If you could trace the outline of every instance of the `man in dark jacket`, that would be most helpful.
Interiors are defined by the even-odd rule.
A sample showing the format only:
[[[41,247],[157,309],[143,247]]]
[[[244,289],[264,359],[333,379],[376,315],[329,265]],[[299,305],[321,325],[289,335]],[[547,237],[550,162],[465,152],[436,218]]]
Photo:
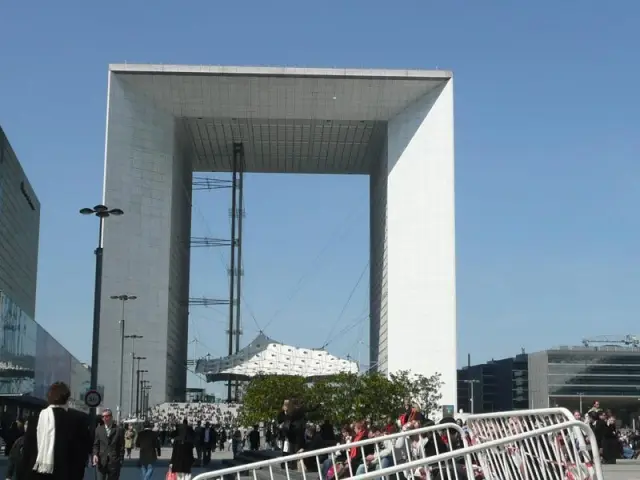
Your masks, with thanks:
[[[103,425],[99,425],[96,429],[93,445],[93,465],[97,468],[98,480],[119,480],[125,453],[124,440],[124,430],[114,422],[111,410],[107,409],[102,412]]]
[[[150,480],[152,477],[155,463],[161,451],[161,448],[158,433],[152,430],[151,424],[145,422],[144,429],[138,433],[136,440],[136,445],[139,449],[139,460],[138,464],[141,469],[143,480]]]
[[[8,466],[6,476],[6,480],[25,480],[26,478],[24,470],[23,454],[24,444],[24,434],[15,440],[8,454],[9,457],[8,462]],[[28,426],[28,422],[25,422],[24,427],[25,433]]]
[[[70,441],[73,451],[78,452],[73,457],[69,466],[70,480],[83,480],[85,475],[85,471],[89,457],[91,453],[91,435],[89,429],[89,419],[87,415],[77,410],[69,409],[67,413],[69,424],[69,429],[71,433],[70,437]]]

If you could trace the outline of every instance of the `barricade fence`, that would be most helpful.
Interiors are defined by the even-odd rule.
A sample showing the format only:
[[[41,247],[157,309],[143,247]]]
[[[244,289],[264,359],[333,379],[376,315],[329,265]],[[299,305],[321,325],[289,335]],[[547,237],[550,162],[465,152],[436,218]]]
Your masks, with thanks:
[[[366,439],[356,442],[310,451],[304,451],[281,457],[205,473],[196,476],[194,480],[220,479],[225,480],[240,480],[241,476],[250,475],[254,480],[271,479],[305,479],[337,480],[374,472],[393,466],[402,465],[417,459],[426,461],[428,457],[439,455],[450,450],[450,446],[458,444],[467,446],[465,436],[461,427],[456,424],[442,424]],[[439,466],[444,470],[453,469],[456,459],[438,461]],[[406,476],[413,478],[415,472],[407,471]],[[471,468],[470,457],[466,468]]]
[[[573,420],[503,437],[422,459],[414,460],[403,465],[399,465],[357,476],[355,480],[365,480],[392,476],[402,474],[409,480],[467,479],[480,478],[487,480],[604,480],[599,462],[594,462],[591,468],[583,469],[557,461],[562,457],[561,446],[551,440],[562,434],[567,438],[572,438],[577,432],[586,437],[594,437],[590,427],[582,422]],[[513,469],[514,464],[506,459],[513,451],[518,452],[531,441],[535,444],[548,444],[550,456],[544,456],[543,450],[534,452],[536,456],[526,458],[524,462],[525,468]],[[453,472],[445,471],[439,467],[441,463],[454,461],[456,466],[460,466],[460,460],[472,458],[475,469],[464,471],[460,468]],[[498,460],[478,466],[488,454],[493,455],[493,459]],[[592,444],[591,453],[597,454],[597,446]]]
[[[364,480],[370,478],[405,480],[466,480],[603,480],[597,445],[591,427],[574,419],[568,410],[557,408],[469,415],[465,429],[451,423],[416,429],[307,452],[301,451],[282,457],[200,474],[193,480],[206,480],[210,479],[235,480],[248,476],[256,480],[307,480],[340,480],[353,477]]]
[[[543,428],[557,425],[564,426],[553,436],[528,438],[520,442],[517,447],[510,446],[501,451],[491,449],[475,460],[483,469],[491,471],[503,471],[508,470],[520,472],[523,478],[564,478],[561,472],[568,471],[567,477],[586,478],[600,478],[602,474],[599,452],[594,434],[589,426],[574,419],[573,415],[566,408],[548,408],[546,409],[513,411],[471,415],[467,417],[465,431],[470,444],[477,445],[531,431],[539,431]],[[582,472],[582,476],[576,476],[577,472]],[[574,426],[568,428],[568,423]]]

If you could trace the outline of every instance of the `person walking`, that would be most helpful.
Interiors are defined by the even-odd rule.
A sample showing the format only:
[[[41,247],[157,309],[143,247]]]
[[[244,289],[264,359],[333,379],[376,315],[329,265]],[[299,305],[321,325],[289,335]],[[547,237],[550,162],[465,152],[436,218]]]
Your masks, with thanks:
[[[93,466],[97,468],[98,480],[119,480],[122,466],[124,461],[125,447],[124,430],[117,425],[113,418],[111,409],[105,409],[102,413],[102,417],[103,423],[96,428],[93,446]]]
[[[191,480],[192,467],[194,463],[193,448],[194,450],[194,434],[185,419],[182,425],[178,427],[176,434],[174,438],[170,466],[169,464],[170,471],[176,474],[178,480]]]
[[[150,423],[145,423],[143,430],[137,434],[136,445],[139,449],[139,458],[138,465],[141,471],[141,480],[151,480],[153,473],[155,464],[161,451],[161,447],[158,432],[154,431]]]
[[[24,464],[23,460],[24,454],[24,433],[15,440],[8,454],[8,464],[6,476],[6,480],[26,480],[26,475],[24,469]],[[28,427],[28,422],[25,422],[23,429],[25,433]]]
[[[50,387],[47,394],[48,407],[41,411],[37,417],[33,417],[28,421],[29,425],[24,438],[23,469],[27,480],[43,479],[52,480],[75,480],[73,466],[78,464],[80,457],[84,452],[78,449],[77,443],[72,436],[76,426],[67,411],[67,404],[71,394],[68,386],[62,382],[55,382]]]
[[[136,435],[136,433],[133,428],[133,425],[129,424],[127,428],[125,435],[125,445],[126,455],[128,459],[130,459],[134,444]]]

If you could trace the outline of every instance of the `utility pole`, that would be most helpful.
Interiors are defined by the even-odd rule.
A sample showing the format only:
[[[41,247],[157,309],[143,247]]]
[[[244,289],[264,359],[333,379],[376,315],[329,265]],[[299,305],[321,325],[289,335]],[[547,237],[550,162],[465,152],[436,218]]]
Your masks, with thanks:
[[[131,367],[130,388],[129,409],[129,413],[131,419],[134,415],[134,407],[133,403],[134,395],[135,363],[136,356],[135,355],[135,343],[136,339],[141,339],[144,337],[141,335],[137,335],[125,335],[125,338],[131,339],[132,343],[131,354]]]
[[[583,415],[583,400],[584,392],[578,392],[579,398],[579,409],[580,415]]]
[[[476,379],[467,379],[462,381],[470,386],[470,412],[471,414],[475,413],[475,401],[474,388],[474,384],[479,383],[480,383],[480,381]]]
[[[138,299],[136,296],[123,294],[121,295],[113,295],[109,297],[113,300],[117,300],[122,302],[122,314],[120,322],[120,362],[119,369],[118,392],[117,419],[117,423],[121,422],[122,413],[123,393],[124,367],[124,352],[125,330],[125,305],[127,301]]]
[[[243,205],[243,174],[244,150],[241,142],[233,142],[233,149],[231,191],[232,195],[230,212],[231,224],[230,258],[229,277],[229,318],[228,341],[228,356],[232,355],[239,350],[241,330],[240,325],[240,316],[241,292],[240,288],[242,272],[242,249],[241,245],[242,237],[242,217],[244,213],[241,209]],[[235,396],[233,390],[233,381],[229,379],[227,385],[227,399],[230,403],[237,396],[238,382],[236,381]]]
[[[140,361],[146,359],[146,357],[135,357],[138,361],[138,367],[136,371],[136,417],[140,416],[141,410],[140,406],[141,392],[141,384],[144,374],[149,372],[148,370],[140,369]]]
[[[101,304],[102,288],[103,252],[103,239],[104,221],[111,216],[120,216],[124,214],[123,210],[116,208],[110,208],[104,205],[97,205],[92,208],[82,208],[79,212],[83,215],[95,215],[99,220],[98,245],[94,252],[96,257],[95,270],[94,296],[93,319],[92,351],[91,358],[90,383],[90,389],[94,391],[98,389],[99,341],[100,337]],[[96,408],[90,408],[90,414],[89,427],[92,435],[95,430],[97,421]]]

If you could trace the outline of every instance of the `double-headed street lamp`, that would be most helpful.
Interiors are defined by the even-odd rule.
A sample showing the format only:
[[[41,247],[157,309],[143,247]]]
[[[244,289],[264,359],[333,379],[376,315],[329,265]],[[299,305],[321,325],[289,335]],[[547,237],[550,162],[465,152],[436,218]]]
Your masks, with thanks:
[[[103,244],[103,234],[104,220],[111,216],[121,216],[124,212],[120,209],[111,209],[104,205],[97,205],[92,208],[82,208],[79,212],[83,215],[95,215],[99,220],[99,230],[98,245],[94,252],[96,257],[94,293],[93,328],[92,345],[91,368],[90,375],[90,389],[94,391],[98,389],[99,338],[102,284]],[[96,417],[96,409],[92,407],[90,411],[91,421],[91,428],[95,427]]]
[[[135,342],[137,339],[141,339],[144,337],[141,335],[137,335],[125,335],[125,338],[131,339],[132,343],[131,354],[132,361],[131,362],[131,371],[130,386],[129,413],[131,418],[133,418],[134,410],[133,402],[134,394],[134,389],[135,367],[135,358],[136,360],[135,351]]]
[[[140,360],[146,360],[146,357],[134,357],[134,359],[138,361],[138,367],[136,371],[137,377],[136,375],[137,380],[136,385],[136,419],[140,414],[141,410],[140,408],[141,390],[143,375],[148,372],[148,370],[140,369]]]
[[[124,352],[125,330],[125,302],[137,299],[137,296],[123,294],[121,295],[113,295],[109,297],[113,300],[117,300],[122,302],[122,314],[120,322],[120,364],[119,371],[118,394],[117,417],[117,422],[119,423],[121,419],[122,413],[123,386],[124,368]]]

